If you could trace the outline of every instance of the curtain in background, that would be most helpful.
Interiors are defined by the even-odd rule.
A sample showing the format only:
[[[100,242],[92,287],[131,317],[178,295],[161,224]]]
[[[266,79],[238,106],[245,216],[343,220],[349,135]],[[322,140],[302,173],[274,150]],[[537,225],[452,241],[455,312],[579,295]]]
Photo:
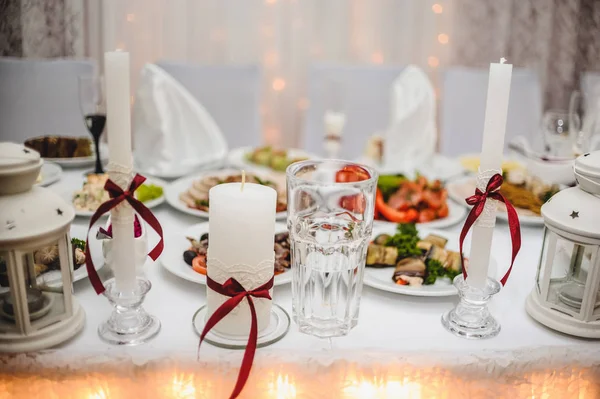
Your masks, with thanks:
[[[0,0],[0,56],[6,56],[36,58],[48,58],[72,56],[84,56],[84,4],[82,0]]]
[[[571,92],[579,88],[579,79],[582,72],[600,70],[600,1],[594,0],[503,0],[499,1],[485,0],[453,0],[455,7],[453,26],[455,42],[450,59],[450,64],[478,67],[484,67],[492,60],[496,60],[503,56],[511,63],[537,71],[545,92],[545,108],[567,109]]]
[[[489,63],[505,56],[513,65],[535,69],[544,87],[546,108],[567,108],[570,92],[577,87],[581,71],[600,70],[600,1],[594,0],[192,0],[0,0],[0,54],[27,57],[89,56],[99,61],[104,51],[120,48],[131,52],[133,86],[144,63],[165,60],[217,65],[255,63],[263,68],[262,115],[266,142],[288,146],[297,144],[305,110],[309,105],[305,92],[308,66],[314,62],[419,65],[427,71],[437,88],[439,70],[454,65],[488,68]]]

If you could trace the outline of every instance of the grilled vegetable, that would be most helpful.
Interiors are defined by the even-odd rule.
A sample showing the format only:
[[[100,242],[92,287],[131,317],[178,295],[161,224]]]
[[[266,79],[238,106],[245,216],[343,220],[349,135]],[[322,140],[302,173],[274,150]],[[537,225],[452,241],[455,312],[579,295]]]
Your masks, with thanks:
[[[425,277],[427,268],[423,260],[413,257],[411,258],[406,258],[399,261],[396,266],[393,276],[393,280],[396,281],[402,276],[417,277]]]
[[[393,247],[387,247],[382,245],[370,244],[368,247],[366,261],[366,266],[375,267],[390,267],[395,265],[398,257],[398,252],[397,248]]]
[[[192,266],[193,259],[198,255],[195,251],[191,250],[186,250],[185,252],[184,250],[183,257],[184,261],[190,266]]]
[[[380,234],[375,238],[373,242],[378,245],[385,245],[391,237],[389,234]]]
[[[423,241],[427,241],[432,243],[432,244],[441,248],[445,248],[446,245],[448,241],[445,237],[437,236],[439,235],[429,234],[428,236],[423,239]]]

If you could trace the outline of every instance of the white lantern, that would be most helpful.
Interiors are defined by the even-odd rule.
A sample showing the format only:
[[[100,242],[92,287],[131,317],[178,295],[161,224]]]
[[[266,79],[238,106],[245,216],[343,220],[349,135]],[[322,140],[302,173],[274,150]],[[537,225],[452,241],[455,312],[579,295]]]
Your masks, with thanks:
[[[526,308],[529,315],[544,325],[567,334],[590,338],[600,338],[600,163],[600,151],[580,156],[575,162],[574,170],[578,186],[560,191],[541,207],[545,224],[544,241],[536,279],[536,285],[526,301]]]
[[[57,195],[47,189],[33,186],[40,172],[43,161],[37,152],[14,143],[0,143],[0,352],[16,352],[33,351],[53,346],[67,340],[81,330],[85,321],[85,314],[72,295],[73,254],[69,235],[70,225],[75,216],[73,208]]]

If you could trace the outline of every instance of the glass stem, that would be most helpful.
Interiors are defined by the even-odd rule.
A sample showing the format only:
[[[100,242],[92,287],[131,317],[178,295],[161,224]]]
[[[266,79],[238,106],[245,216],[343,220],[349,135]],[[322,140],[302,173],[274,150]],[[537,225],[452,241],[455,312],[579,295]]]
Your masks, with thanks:
[[[100,156],[99,141],[100,141],[98,136],[94,135],[94,140],[96,157],[95,172],[96,174],[100,174],[104,173]]]

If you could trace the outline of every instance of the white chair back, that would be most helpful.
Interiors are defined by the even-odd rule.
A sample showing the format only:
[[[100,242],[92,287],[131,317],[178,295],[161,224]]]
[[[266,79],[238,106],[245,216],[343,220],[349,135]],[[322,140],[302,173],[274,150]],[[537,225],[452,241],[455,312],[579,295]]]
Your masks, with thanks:
[[[95,64],[91,61],[59,59],[55,60],[34,60],[10,58],[0,58],[0,141],[22,142],[28,138],[45,135],[80,136],[89,136],[80,110],[78,80],[78,76],[92,76],[95,71]]]
[[[261,73],[259,67],[255,65],[243,66],[204,66],[178,63],[167,61],[161,61],[156,64],[170,74],[192,94],[205,108],[215,121],[223,133],[230,149],[245,146],[257,146],[263,143],[260,116],[260,95]]]
[[[600,72],[584,72],[581,77],[580,82],[580,88],[583,98],[583,107],[584,113],[582,129],[585,132],[593,136],[600,136]],[[596,142],[600,140],[595,137]]]
[[[399,66],[358,66],[327,64],[315,64],[310,67],[308,78],[308,98],[309,104],[305,119],[302,147],[308,152],[320,155],[325,155],[324,145],[325,133],[324,116],[330,104],[326,104],[330,95],[327,91],[334,85],[339,92],[341,107],[346,115],[346,121],[342,136],[339,157],[344,159],[355,160],[362,157],[368,137],[374,133],[381,132],[388,128],[390,120],[390,102],[392,91],[392,84],[405,67]]]
[[[441,105],[440,151],[443,155],[454,156],[470,153],[479,153],[481,149],[486,104],[489,69],[475,69],[460,67],[446,69],[443,74],[442,98]],[[535,143],[540,140],[540,126],[542,114],[542,94],[538,76],[532,71],[517,68],[513,68],[509,101],[505,142],[505,150],[512,138],[521,135],[527,137],[529,141]]]

